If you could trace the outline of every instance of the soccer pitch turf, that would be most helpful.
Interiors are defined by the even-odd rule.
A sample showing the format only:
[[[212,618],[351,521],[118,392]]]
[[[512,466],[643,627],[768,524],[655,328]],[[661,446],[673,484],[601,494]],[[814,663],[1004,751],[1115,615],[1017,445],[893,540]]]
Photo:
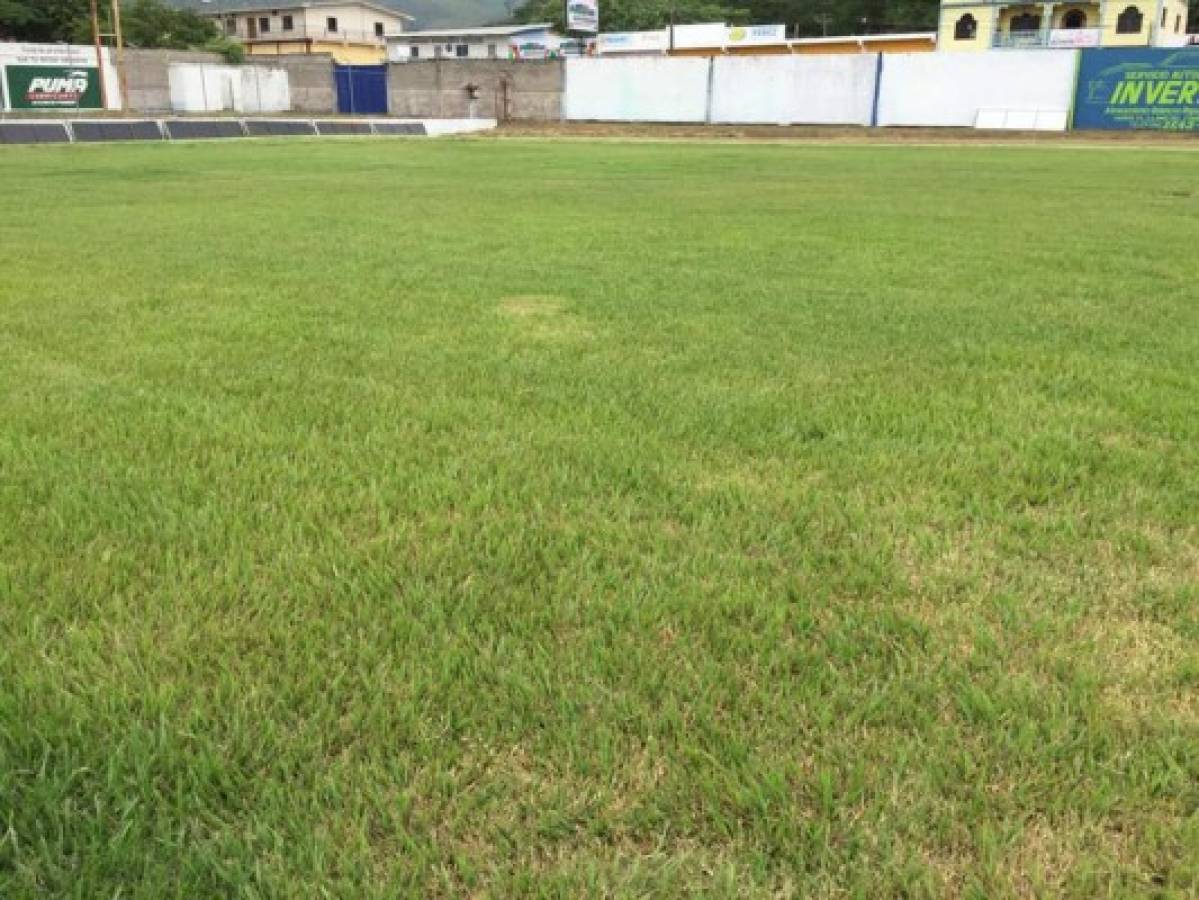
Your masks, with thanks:
[[[1110,149],[380,140],[0,149],[0,896],[785,896],[1194,895],[1199,889],[1199,308],[1199,152]]]

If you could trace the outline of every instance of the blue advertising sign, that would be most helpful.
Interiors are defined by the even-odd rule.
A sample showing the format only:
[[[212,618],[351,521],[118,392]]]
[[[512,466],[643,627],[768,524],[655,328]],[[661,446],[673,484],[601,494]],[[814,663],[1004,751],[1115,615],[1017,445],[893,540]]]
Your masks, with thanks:
[[[1074,114],[1074,127],[1080,129],[1151,129],[1181,131],[1199,131],[1199,47],[1175,49],[1087,49],[1082,51]]]

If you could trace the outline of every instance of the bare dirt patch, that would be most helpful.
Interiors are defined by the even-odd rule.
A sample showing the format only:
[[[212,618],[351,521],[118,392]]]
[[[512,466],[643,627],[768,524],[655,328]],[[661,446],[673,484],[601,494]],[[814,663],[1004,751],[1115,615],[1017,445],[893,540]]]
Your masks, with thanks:
[[[1199,136],[1180,133],[1160,132],[1101,132],[1097,131],[1057,133],[978,130],[965,128],[879,128],[812,126],[755,126],[574,122],[508,122],[486,136],[493,138],[530,137],[647,140],[721,140],[751,142],[798,142],[877,145],[976,144],[982,145],[1005,144],[1128,146],[1161,146],[1199,150]]]

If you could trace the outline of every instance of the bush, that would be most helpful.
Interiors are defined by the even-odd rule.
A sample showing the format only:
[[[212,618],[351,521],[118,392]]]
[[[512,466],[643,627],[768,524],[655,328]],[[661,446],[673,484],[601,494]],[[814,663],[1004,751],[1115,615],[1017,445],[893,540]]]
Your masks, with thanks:
[[[221,54],[230,64],[242,64],[245,60],[245,49],[242,44],[223,37],[216,37],[203,45],[202,49],[211,52]]]

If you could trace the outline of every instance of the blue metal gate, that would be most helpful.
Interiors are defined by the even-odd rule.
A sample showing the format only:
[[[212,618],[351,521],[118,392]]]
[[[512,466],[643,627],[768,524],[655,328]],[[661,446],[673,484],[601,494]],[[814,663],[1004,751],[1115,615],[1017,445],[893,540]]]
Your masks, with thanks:
[[[347,66],[338,65],[335,69],[335,76],[338,100],[338,111],[343,114],[384,115],[388,113],[387,82],[387,65],[367,66]]]

